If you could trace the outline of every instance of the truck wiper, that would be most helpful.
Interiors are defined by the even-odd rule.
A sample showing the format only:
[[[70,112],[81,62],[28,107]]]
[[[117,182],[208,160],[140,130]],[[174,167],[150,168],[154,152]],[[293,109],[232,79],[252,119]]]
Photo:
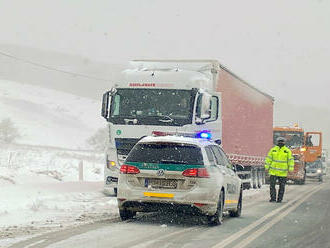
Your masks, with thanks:
[[[161,116],[164,118],[160,119],[159,120],[159,121],[168,123],[169,122],[173,122],[174,120],[174,119],[167,115]]]

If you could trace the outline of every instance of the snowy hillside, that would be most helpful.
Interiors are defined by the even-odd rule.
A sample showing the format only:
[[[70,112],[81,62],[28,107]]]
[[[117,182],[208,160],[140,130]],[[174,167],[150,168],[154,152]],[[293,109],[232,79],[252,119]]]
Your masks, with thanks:
[[[100,110],[101,102],[77,96],[62,92],[10,81],[0,80],[0,120],[6,118],[10,118],[15,125],[22,136],[16,143],[39,145],[54,146],[70,148],[86,148],[86,139],[93,135],[97,129],[105,126],[105,123],[100,115]]]

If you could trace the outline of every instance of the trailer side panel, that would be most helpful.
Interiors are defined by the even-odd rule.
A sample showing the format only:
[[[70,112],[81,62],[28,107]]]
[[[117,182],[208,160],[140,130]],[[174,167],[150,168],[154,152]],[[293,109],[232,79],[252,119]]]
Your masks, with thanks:
[[[227,153],[242,154],[252,156],[265,156],[272,145],[273,111],[273,98],[266,95],[247,84],[224,69],[221,69],[218,79],[217,90],[222,93],[222,101],[223,135],[222,140],[224,149]]]

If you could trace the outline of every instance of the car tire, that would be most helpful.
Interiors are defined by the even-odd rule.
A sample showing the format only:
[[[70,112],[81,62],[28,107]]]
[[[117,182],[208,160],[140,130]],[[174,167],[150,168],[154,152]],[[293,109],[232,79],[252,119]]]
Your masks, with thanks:
[[[252,175],[252,188],[256,189],[257,187],[258,182],[257,184],[258,177],[257,179],[258,174],[257,176],[257,170],[253,170],[251,171]]]
[[[304,176],[302,180],[300,182],[301,185],[305,184],[306,180],[306,171],[304,171]]]
[[[306,178],[306,173],[303,178],[303,179],[297,181],[298,184],[303,185],[305,184]]]
[[[136,212],[134,211],[129,210],[125,209],[120,209],[119,212],[121,220],[124,221],[130,219],[132,219],[136,214]]]
[[[223,217],[224,201],[224,193],[222,189],[221,191],[218,202],[217,206],[217,210],[215,214],[212,216],[208,216],[208,221],[209,225],[221,225],[223,221]]]
[[[241,216],[242,206],[242,189],[240,192],[239,201],[238,199],[237,209],[233,211],[229,211],[230,216],[233,217],[239,217]]]

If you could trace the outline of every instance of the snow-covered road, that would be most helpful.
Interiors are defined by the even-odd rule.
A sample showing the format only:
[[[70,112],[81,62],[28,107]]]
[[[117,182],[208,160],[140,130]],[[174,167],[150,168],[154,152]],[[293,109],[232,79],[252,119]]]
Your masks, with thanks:
[[[260,248],[268,246],[263,242],[264,238],[257,239],[259,234],[265,232],[266,228],[273,228],[278,221],[283,221],[288,222],[282,229],[286,235],[285,226],[289,226],[291,231],[296,231],[293,227],[302,221],[308,222],[305,217],[292,211],[299,207],[299,211],[307,211],[306,205],[302,204],[311,196],[315,196],[319,192],[324,193],[325,188],[329,189],[329,184],[320,185],[314,182],[305,185],[288,185],[286,194],[283,203],[280,204],[268,202],[269,195],[268,186],[264,186],[261,190],[254,190],[244,191],[245,195],[243,198],[243,213],[241,218],[235,218],[225,217],[223,225],[219,226],[211,227],[207,225],[206,217],[200,216],[194,216],[170,212],[146,213],[140,213],[134,219],[123,222],[116,218],[99,220],[89,224],[85,224],[30,238],[23,241],[15,240],[15,244],[10,247],[14,248],[29,247],[49,247],[53,248],[62,247],[119,247],[132,247],[136,248],[149,247],[210,247],[214,248],[225,247],[232,245],[235,247],[241,247],[243,240],[247,240],[244,246],[251,247],[255,246],[248,246],[249,242],[256,241],[261,242]],[[271,235],[276,236],[276,232],[271,232],[266,235],[269,239]],[[284,241],[281,237],[277,237],[279,242],[286,243],[284,234]],[[300,228],[308,228],[308,225]],[[282,210],[283,214],[278,215]],[[273,243],[275,248],[277,243]]]

